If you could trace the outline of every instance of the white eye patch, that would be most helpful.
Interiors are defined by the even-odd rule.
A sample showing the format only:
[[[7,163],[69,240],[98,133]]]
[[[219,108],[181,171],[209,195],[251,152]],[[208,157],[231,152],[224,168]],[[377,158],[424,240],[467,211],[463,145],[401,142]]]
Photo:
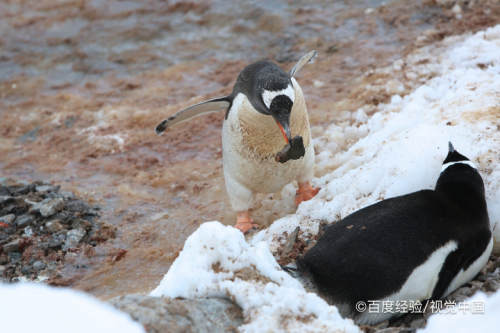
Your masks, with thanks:
[[[284,95],[290,98],[291,101],[294,102],[294,90],[292,86],[293,85],[287,85],[289,86],[285,89],[277,91],[272,91],[264,90],[262,97],[264,102],[268,109],[270,106],[274,98],[279,95]]]
[[[468,165],[473,168],[477,170],[477,168],[473,162],[465,160],[464,161],[460,161],[452,162],[447,163],[442,166],[441,173],[443,172],[449,167],[455,164],[464,164]]]

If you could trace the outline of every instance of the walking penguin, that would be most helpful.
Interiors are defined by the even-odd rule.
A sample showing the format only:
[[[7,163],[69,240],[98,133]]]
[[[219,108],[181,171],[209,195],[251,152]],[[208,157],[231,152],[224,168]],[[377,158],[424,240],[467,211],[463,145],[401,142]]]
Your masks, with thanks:
[[[250,211],[254,205],[254,197],[256,193],[273,193],[279,191],[286,185],[297,179],[299,187],[294,201],[297,205],[314,197],[320,188],[313,188],[310,183],[314,170],[314,149],[312,143],[306,105],[302,91],[294,76],[306,63],[312,63],[317,55],[317,51],[311,51],[301,58],[295,66],[287,73],[272,61],[258,61],[249,65],[241,71],[230,95],[205,101],[182,110],[160,123],[155,130],[159,136],[168,128],[197,116],[226,109],[222,133],[223,145],[223,167],[226,186],[232,207],[237,213],[236,227],[244,233],[259,226],[250,216]]]
[[[456,151],[449,142],[449,152],[444,162],[434,190],[424,190],[382,201],[357,211],[327,228],[315,245],[301,258],[284,269],[297,278],[308,288],[315,291],[330,303],[338,306],[341,316],[353,318],[357,324],[374,324],[398,315],[403,311],[402,304],[406,306],[430,299],[442,299],[475,276],[487,262],[493,246],[483,181],[475,165],[467,158]],[[377,302],[380,311],[368,311],[369,302]],[[383,312],[383,304],[390,306]]]

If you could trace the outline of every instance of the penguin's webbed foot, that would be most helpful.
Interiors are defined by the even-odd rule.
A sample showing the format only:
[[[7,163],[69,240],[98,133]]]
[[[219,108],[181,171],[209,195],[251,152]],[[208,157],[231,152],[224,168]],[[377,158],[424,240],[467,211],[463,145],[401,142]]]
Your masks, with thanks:
[[[255,223],[254,224],[254,219],[250,218],[249,211],[245,211],[243,212],[239,212],[237,215],[237,224],[236,222],[235,228],[239,229],[241,231],[245,234],[249,231],[253,229],[258,229],[259,225]]]
[[[311,199],[318,194],[319,190],[321,189],[320,187],[314,188],[311,186],[309,182],[304,182],[306,183],[299,183],[299,188],[296,192],[295,200],[294,201],[296,205],[299,205],[301,202],[310,200]]]

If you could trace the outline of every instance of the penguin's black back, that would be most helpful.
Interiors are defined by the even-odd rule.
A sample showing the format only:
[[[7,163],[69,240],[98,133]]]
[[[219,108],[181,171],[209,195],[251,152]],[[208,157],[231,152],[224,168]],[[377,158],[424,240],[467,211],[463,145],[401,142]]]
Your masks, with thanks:
[[[437,182],[436,190],[424,190],[385,200],[357,211],[327,229],[316,245],[297,261],[297,266],[311,277],[313,283],[322,294],[334,304],[348,304],[353,310],[354,304],[360,301],[380,300],[399,291],[416,267],[420,266],[438,249],[451,241],[456,241],[459,247],[449,254],[442,267],[431,298],[441,298],[454,278],[461,269],[465,270],[485,252],[491,237],[482,179],[476,169],[466,164],[458,163],[447,167],[441,174]]]

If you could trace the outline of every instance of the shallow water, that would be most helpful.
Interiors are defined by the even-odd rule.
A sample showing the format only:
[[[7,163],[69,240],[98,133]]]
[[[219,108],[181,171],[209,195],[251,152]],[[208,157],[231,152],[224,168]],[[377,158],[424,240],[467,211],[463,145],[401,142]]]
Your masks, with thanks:
[[[307,51],[317,48],[319,55],[317,62],[304,68],[297,77],[305,94],[314,136],[321,135],[323,128],[338,121],[341,112],[352,112],[363,106],[367,113],[373,112],[377,104],[388,100],[389,95],[372,95],[364,88],[372,79],[363,74],[376,67],[388,65],[415,46],[416,38],[442,18],[440,8],[424,5],[424,1],[366,1],[249,1],[236,5],[223,1],[199,1],[185,2],[77,0],[57,1],[0,1],[0,113],[2,117],[0,144],[0,175],[27,180],[50,180],[102,206],[102,219],[118,227],[117,238],[97,247],[95,256],[89,258],[77,253],[68,258],[60,277],[61,284],[88,291],[103,299],[128,293],[147,293],[156,286],[180,251],[186,238],[204,221],[217,220],[229,225],[234,223],[236,214],[231,211],[223,180],[220,135],[224,113],[206,115],[172,129],[160,138],[152,130],[162,120],[182,108],[203,100],[229,94],[239,71],[250,62],[264,58],[274,60],[287,70]],[[289,187],[281,193],[259,196],[253,217],[264,226],[279,218],[295,211],[292,198],[293,189]],[[125,249],[128,253],[119,261],[113,260],[116,249]],[[332,170],[317,170],[318,176]]]

